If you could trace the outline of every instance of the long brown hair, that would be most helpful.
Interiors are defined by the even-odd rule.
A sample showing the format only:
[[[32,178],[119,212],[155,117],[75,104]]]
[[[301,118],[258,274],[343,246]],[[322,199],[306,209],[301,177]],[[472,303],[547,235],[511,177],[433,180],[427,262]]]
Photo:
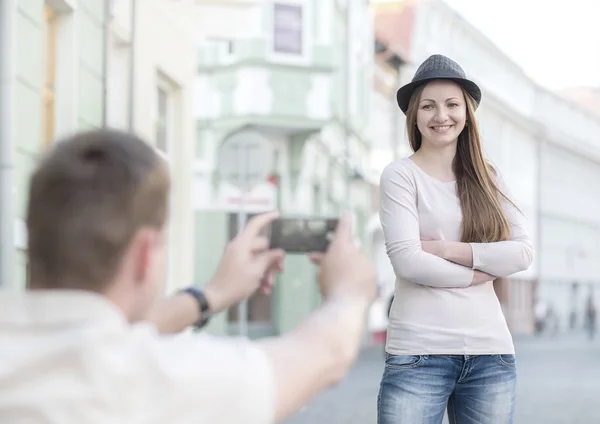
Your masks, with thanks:
[[[493,242],[506,240],[510,238],[510,228],[509,223],[504,214],[500,201],[500,197],[514,205],[499,189],[494,177],[496,171],[484,158],[482,150],[480,134],[475,116],[475,103],[473,98],[461,87],[466,101],[467,120],[468,124],[458,137],[457,150],[453,163],[453,170],[456,178],[457,190],[463,216],[462,220],[461,237],[461,242]],[[421,94],[425,87],[425,84],[417,88],[411,97],[406,116],[406,126],[411,147],[414,152],[418,151],[422,143],[421,134],[416,124],[418,107]]]

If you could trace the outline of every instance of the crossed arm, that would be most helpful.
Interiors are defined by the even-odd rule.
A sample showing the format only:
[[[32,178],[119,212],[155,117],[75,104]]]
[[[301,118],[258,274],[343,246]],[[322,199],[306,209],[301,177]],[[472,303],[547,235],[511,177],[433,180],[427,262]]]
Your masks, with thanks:
[[[531,264],[532,258],[531,240],[526,230],[525,218],[517,209],[508,202],[503,203],[504,210],[511,227],[511,240],[492,243],[466,243],[447,241],[421,241],[420,237],[415,184],[409,172],[404,168],[395,168],[389,165],[382,174],[380,183],[381,197],[380,218],[385,235],[387,252],[396,273],[399,277],[412,282],[433,287],[460,288],[493,280],[497,277],[504,277],[525,269]],[[500,180],[500,188],[506,193],[503,183]]]

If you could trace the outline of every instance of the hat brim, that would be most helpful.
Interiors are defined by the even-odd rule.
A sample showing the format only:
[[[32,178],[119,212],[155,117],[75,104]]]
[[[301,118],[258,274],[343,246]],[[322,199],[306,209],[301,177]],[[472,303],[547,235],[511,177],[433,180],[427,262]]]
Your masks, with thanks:
[[[482,96],[479,86],[470,80],[462,78],[440,76],[439,75],[421,79],[407,84],[401,87],[397,92],[397,99],[398,105],[405,115],[407,112],[410,100],[415,90],[420,86],[434,80],[438,80],[442,79],[451,80],[455,82],[465,89],[474,100],[476,107],[480,104]]]

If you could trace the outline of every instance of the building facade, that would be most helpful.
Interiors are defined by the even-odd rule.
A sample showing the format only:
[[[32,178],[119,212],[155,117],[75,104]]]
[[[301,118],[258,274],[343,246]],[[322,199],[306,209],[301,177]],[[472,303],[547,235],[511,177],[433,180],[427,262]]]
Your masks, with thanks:
[[[349,206],[354,212],[357,236],[362,240],[371,205],[366,175],[370,145],[367,133],[373,53],[373,34],[366,1],[310,0],[284,0],[280,1],[252,1],[198,2],[199,62],[196,99],[197,135],[194,196],[196,213],[195,230],[196,267],[195,280],[199,285],[209,280],[226,243],[237,232],[236,215],[242,202],[242,191],[218,174],[219,148],[229,136],[244,128],[252,128],[268,139],[272,155],[266,164],[249,163],[264,177],[243,195],[244,211],[253,214],[278,208],[283,216],[336,216]],[[292,328],[317,306],[320,300],[316,283],[316,270],[304,255],[287,255],[284,274],[277,281],[274,294],[270,297],[255,295],[248,303],[248,328],[250,337],[279,333]],[[238,312],[236,308],[212,321],[212,332],[237,332]]]
[[[540,211],[541,243],[538,255],[541,259],[538,295],[555,311],[558,319],[558,328],[562,331],[583,329],[585,304],[590,293],[597,304],[600,285],[600,214],[600,190],[597,183],[600,179],[600,117],[573,103],[568,102],[554,93],[540,90],[536,99],[534,117],[543,129],[539,135],[540,191],[541,206]]]
[[[154,146],[169,164],[172,185],[170,211],[168,262],[166,294],[193,283],[194,249],[193,229],[194,223],[192,192],[194,157],[196,141],[196,122],[194,106],[197,54],[194,14],[195,8],[193,0],[173,2],[168,0],[120,0],[112,2],[108,43],[107,126],[135,132]]]
[[[78,130],[101,127],[106,119],[105,99],[106,76],[105,67],[106,3],[102,0],[79,1],[75,0],[18,0],[9,2],[14,8],[5,19],[11,19],[11,26],[14,30],[11,56],[15,65],[9,70],[8,88],[12,94],[10,107],[12,111],[11,141],[14,154],[13,227],[15,254],[13,278],[11,282],[2,282],[7,286],[24,287],[27,279],[27,263],[26,256],[27,234],[24,220],[29,178],[38,161],[40,154],[57,139]]]

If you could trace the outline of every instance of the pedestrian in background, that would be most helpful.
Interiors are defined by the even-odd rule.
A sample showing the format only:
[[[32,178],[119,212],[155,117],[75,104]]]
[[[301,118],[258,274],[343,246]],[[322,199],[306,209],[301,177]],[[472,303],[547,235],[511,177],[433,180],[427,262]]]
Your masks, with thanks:
[[[375,294],[376,276],[373,264],[355,247],[349,216],[342,217],[328,252],[311,257],[320,268],[318,281],[324,301],[316,311],[292,331],[281,336],[255,342],[188,332],[174,336],[158,334],[176,332],[190,325],[203,326],[211,315],[226,310],[249,296],[263,284],[268,292],[271,273],[281,269],[284,251],[268,249],[268,240],[260,234],[278,213],[263,214],[252,219],[244,230],[228,245],[212,281],[203,290],[190,288],[157,306],[156,302],[163,289],[166,260],[166,233],[170,185],[166,164],[147,143],[132,135],[115,131],[95,131],[78,134],[56,144],[41,162],[31,178],[27,212],[28,246],[30,277],[29,290],[16,293],[0,292],[0,423],[123,423],[152,424],[156,423],[269,424],[281,420],[304,405],[313,395],[341,379],[355,360],[362,338],[367,310]]]
[[[586,302],[585,313],[585,328],[588,335],[589,340],[593,341],[595,337],[597,320],[597,310],[594,298],[593,288],[591,288]]]
[[[532,260],[532,242],[527,232],[525,218],[510,199],[499,170],[484,158],[475,112],[481,100],[481,89],[467,78],[459,65],[445,56],[433,55],[420,65],[411,83],[400,88],[397,97],[400,108],[406,115],[406,125],[413,155],[393,162],[384,169],[380,183],[381,197],[380,218],[384,232],[387,252],[398,278],[386,343],[387,357],[378,400],[378,424],[441,424],[446,407],[451,424],[511,424],[515,409],[516,370],[513,341],[493,286],[493,280],[528,268]]]

